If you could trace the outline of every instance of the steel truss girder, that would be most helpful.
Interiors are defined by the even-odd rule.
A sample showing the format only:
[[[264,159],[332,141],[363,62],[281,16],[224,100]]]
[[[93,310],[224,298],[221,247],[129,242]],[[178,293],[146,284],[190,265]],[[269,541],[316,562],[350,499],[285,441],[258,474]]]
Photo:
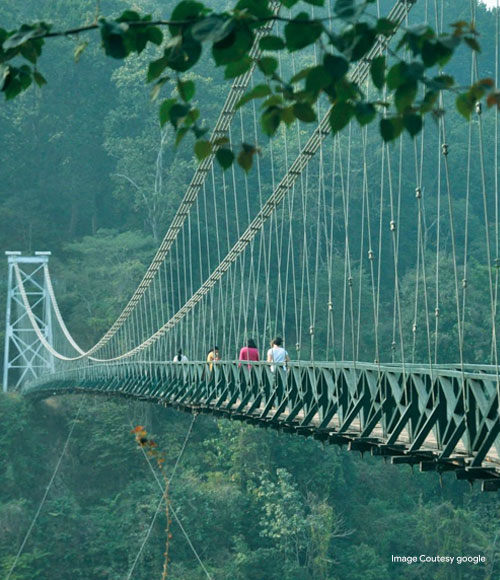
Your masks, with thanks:
[[[216,362],[211,371],[207,363],[123,362],[121,363],[88,365],[42,377],[31,383],[24,391],[27,395],[41,397],[68,392],[98,392],[136,397],[195,412],[206,412],[314,437],[321,440],[348,445],[352,450],[368,451],[375,455],[389,455],[394,463],[420,464],[422,471],[445,471],[460,468],[460,478],[489,480],[500,477],[500,419],[498,410],[497,375],[493,368],[488,372],[462,372],[447,368],[412,367],[403,372],[401,368],[360,363],[291,363],[287,372],[272,373],[267,364],[240,365],[236,362]],[[496,484],[489,482],[484,489],[497,489]]]

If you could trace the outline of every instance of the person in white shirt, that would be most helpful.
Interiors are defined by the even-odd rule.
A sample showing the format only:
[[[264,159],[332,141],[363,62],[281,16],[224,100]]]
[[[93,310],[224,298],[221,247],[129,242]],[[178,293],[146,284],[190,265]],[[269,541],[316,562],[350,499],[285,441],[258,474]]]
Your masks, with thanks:
[[[286,363],[290,361],[287,351],[282,347],[283,342],[282,338],[278,336],[272,340],[271,344],[271,348],[267,351],[267,362],[272,363],[276,363],[271,365],[271,371],[274,372],[276,368],[279,368],[286,372]]]
[[[182,353],[182,349],[179,349],[177,355],[174,357],[173,362],[184,362],[188,361],[188,358],[184,355]]]

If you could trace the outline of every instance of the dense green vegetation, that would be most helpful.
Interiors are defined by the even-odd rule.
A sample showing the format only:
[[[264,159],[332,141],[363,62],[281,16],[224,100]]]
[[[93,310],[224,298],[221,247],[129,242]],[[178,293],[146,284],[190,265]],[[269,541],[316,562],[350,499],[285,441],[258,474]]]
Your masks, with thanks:
[[[203,562],[215,580],[298,580],[487,579],[498,578],[498,496],[484,495],[445,474],[442,488],[436,474],[421,474],[311,441],[222,420],[199,417],[172,486],[172,504]],[[91,42],[76,64],[68,56],[80,40],[56,39],[45,46],[43,68],[48,86],[28,92],[0,106],[0,248],[25,251],[52,250],[52,269],[63,312],[74,335],[89,345],[109,326],[141,276],[167,226],[195,166],[190,147],[175,149],[168,141],[161,150],[161,135],[156,108],[143,84],[147,60],[153,56],[148,52],[125,63],[103,59]],[[163,408],[100,398],[64,398],[35,403],[11,395],[0,397],[1,442],[0,451],[0,571],[7,573],[41,500],[80,404],[80,415],[57,477],[12,579],[125,579],[151,522],[160,494],[153,476],[130,432],[131,425],[144,424],[167,455],[167,471],[172,469],[192,418]],[[94,19],[95,2],[86,0],[76,3],[42,0],[35,3],[3,1],[1,25],[9,29],[32,20],[51,20],[63,28]],[[488,362],[488,338],[482,330],[488,307],[485,291],[484,247],[478,239],[472,246],[471,277],[481,280],[469,299],[476,306],[468,328],[467,359],[476,362]],[[170,578],[193,580],[206,577],[177,524],[173,522]],[[162,570],[165,520],[161,512],[133,577],[159,578]],[[391,555],[420,555],[486,555],[487,565],[442,566],[391,564]],[[218,72],[206,67],[196,78],[207,118],[213,122],[225,90]],[[443,315],[441,353],[446,360],[455,360],[456,328]],[[415,283],[414,256],[407,252],[402,240],[402,292],[410,294]],[[494,38],[495,21],[484,8],[478,11],[478,27],[484,38]],[[465,150],[467,126],[455,121],[448,126],[454,147]],[[443,298],[452,286],[449,245],[443,248]],[[464,52],[449,66],[460,82],[467,82]],[[482,42],[485,67],[494,74],[494,42]],[[469,0],[448,2],[457,18],[468,18]],[[134,7],[156,14],[162,4],[155,0],[136,0]],[[112,0],[99,3],[106,14],[119,15],[124,3]],[[159,150],[168,187],[155,181]],[[471,223],[481,223],[481,200],[473,200]],[[413,197],[413,175],[408,168],[402,179]],[[5,268],[0,275],[0,304],[5,303]],[[390,278],[381,295],[388,302],[393,298]],[[404,326],[411,332],[412,311],[407,308]],[[373,337],[361,336],[361,351],[369,344]],[[0,339],[3,345],[3,307],[0,311]],[[428,172],[437,170],[431,158]],[[466,168],[453,166],[463,176]],[[430,244],[435,233],[429,228]]]
[[[210,575],[216,580],[344,580],[441,579],[495,579],[498,574],[498,496],[470,490],[465,482],[455,482],[453,474],[444,474],[442,487],[436,474],[412,473],[409,467],[394,467],[377,460],[297,437],[201,416],[196,421],[183,458],[171,486],[172,506]],[[10,396],[0,398],[2,487],[0,511],[0,570],[8,570],[49,480],[80,403],[82,407],[68,450],[47,500],[12,578],[17,580],[46,579],[110,579],[126,578],[147,532],[161,494],[148,465],[130,433],[131,425],[144,424],[166,455],[167,473],[173,468],[192,418],[176,411],[125,401],[109,402],[102,398],[61,398],[35,403]],[[172,523],[170,578],[189,580],[206,578],[176,521]],[[161,511],[132,578],[160,578],[163,560],[165,517]],[[488,565],[392,564],[390,555],[485,555]]]

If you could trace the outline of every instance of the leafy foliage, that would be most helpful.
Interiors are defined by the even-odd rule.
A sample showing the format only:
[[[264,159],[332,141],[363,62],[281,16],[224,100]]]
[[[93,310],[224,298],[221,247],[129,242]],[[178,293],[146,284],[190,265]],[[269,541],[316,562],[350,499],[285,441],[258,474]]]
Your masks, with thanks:
[[[34,82],[41,87],[46,80],[36,68],[46,38],[99,29],[104,53],[116,59],[124,59],[133,54],[141,54],[148,44],[159,47],[163,54],[148,63],[147,82],[154,83],[152,95],[156,100],[169,84],[176,83],[177,95],[160,101],[159,116],[161,127],[170,122],[178,143],[190,132],[196,139],[194,150],[198,160],[216,152],[220,145],[208,143],[204,137],[208,127],[200,120],[200,111],[192,102],[196,87],[192,80],[184,80],[181,75],[193,69],[207,47],[216,66],[224,68],[224,78],[231,79],[246,73],[256,64],[267,81],[250,90],[240,101],[240,106],[254,99],[267,99],[262,103],[261,122],[265,134],[274,135],[282,124],[288,125],[295,120],[310,123],[317,121],[316,107],[320,98],[326,97],[331,105],[330,126],[333,133],[339,132],[352,118],[362,125],[375,121],[378,112],[380,118],[380,134],[385,141],[395,140],[403,130],[414,136],[420,132],[425,114],[440,115],[439,94],[445,90],[457,91],[456,108],[468,119],[477,101],[485,97],[488,106],[499,106],[500,98],[491,79],[482,79],[462,91],[450,75],[434,74],[433,69],[446,65],[461,45],[479,53],[478,33],[473,24],[462,20],[455,22],[450,33],[439,34],[426,24],[405,29],[389,61],[383,56],[376,57],[370,64],[371,78],[376,88],[384,94],[384,101],[369,98],[350,75],[354,66],[369,55],[378,38],[390,37],[397,26],[386,17],[367,17],[367,9],[374,1],[336,0],[334,7],[334,28],[328,18],[312,18],[308,12],[301,11],[288,17],[279,16],[269,0],[239,0],[233,9],[218,12],[195,0],[183,0],[174,7],[169,20],[154,21],[151,15],[128,9],[116,18],[100,18],[96,24],[61,32],[53,32],[51,26],[42,22],[9,31],[0,28],[0,89],[8,100],[16,97]],[[324,62],[318,66],[302,68],[288,80],[280,76],[277,59],[272,54],[276,51],[298,52],[314,44],[321,44]],[[225,170],[235,160],[247,171],[252,167],[253,156],[244,145],[239,153],[222,154],[215,157]],[[263,32],[263,26],[274,20],[286,21],[282,31]],[[299,0],[281,0],[287,9],[298,4]],[[259,35],[259,45],[264,54],[251,52]],[[308,0],[309,5],[322,6],[323,0]]]
[[[333,578],[387,580],[404,575],[420,579],[422,571],[391,563],[391,554],[412,554],[415,549],[427,553],[484,553],[493,568],[500,554],[495,541],[498,510],[497,496],[481,494],[446,473],[442,489],[436,476],[416,473],[329,446],[224,420],[215,421],[202,415],[197,422],[170,491],[171,505],[212,577],[243,580],[279,579],[328,580]],[[164,470],[172,470],[191,419],[183,414],[155,406],[87,397],[58,476],[13,576],[20,580],[55,577],[61,580],[123,577],[128,573],[146,534],[161,495],[141,450],[131,445],[129,420],[142,425],[134,430],[147,451],[162,448]],[[0,570],[6,574],[39,502],[79,402],[65,397],[32,404],[5,394],[0,397],[0,419],[9,426],[22,425],[24,434],[22,454],[18,438],[3,436],[0,454],[0,464],[7,467],[17,485],[4,485],[0,494]],[[175,521],[171,524],[169,578],[203,578],[203,572]],[[161,513],[134,572],[138,577],[157,578],[164,558],[166,515]],[[461,569],[472,580],[484,578],[489,570],[482,566],[464,565]],[[427,577],[441,572],[442,568],[425,567]]]

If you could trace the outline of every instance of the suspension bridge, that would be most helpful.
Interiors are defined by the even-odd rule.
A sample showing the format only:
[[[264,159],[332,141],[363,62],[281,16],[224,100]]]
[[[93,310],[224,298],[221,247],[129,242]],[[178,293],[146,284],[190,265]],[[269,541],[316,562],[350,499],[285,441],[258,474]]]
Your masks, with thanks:
[[[31,257],[9,252],[9,284],[3,390],[19,390],[28,397],[41,398],[67,393],[96,393],[150,401],[195,413],[209,413],[301,435],[390,458],[391,463],[417,465],[424,471],[454,471],[458,479],[481,480],[484,491],[500,488],[500,369],[498,357],[499,223],[498,112],[477,110],[469,125],[457,118],[446,94],[439,105],[448,112],[427,123],[417,139],[401,136],[395,146],[381,143],[377,127],[350,125],[340,134],[330,137],[328,104],[320,102],[317,126],[297,123],[268,141],[259,133],[255,102],[236,108],[243,93],[260,82],[254,69],[234,80],[212,134],[213,153],[199,164],[157,253],[129,301],[109,330],[91,348],[83,348],[66,326],[57,302],[45,251]],[[221,136],[233,143],[255,143],[260,149],[253,172],[223,171],[212,163]],[[353,72],[353,78],[370,94],[369,62],[386,52],[390,38],[383,36]],[[265,362],[269,342],[276,334],[284,337],[290,360],[284,371]],[[415,3],[397,0],[387,17],[398,25],[410,25]],[[440,31],[447,20],[443,4],[425,2],[425,18]],[[262,361],[240,363],[237,353],[250,337],[258,344]],[[480,79],[481,59],[473,52],[464,82]],[[280,73],[285,77],[299,66],[293,53],[280,58]],[[217,344],[221,359],[208,364],[205,357]],[[316,48],[304,57],[312,64],[319,62]],[[180,347],[189,360],[172,361]],[[497,34],[495,63],[497,87],[499,50]],[[258,41],[252,55],[259,56]]]

